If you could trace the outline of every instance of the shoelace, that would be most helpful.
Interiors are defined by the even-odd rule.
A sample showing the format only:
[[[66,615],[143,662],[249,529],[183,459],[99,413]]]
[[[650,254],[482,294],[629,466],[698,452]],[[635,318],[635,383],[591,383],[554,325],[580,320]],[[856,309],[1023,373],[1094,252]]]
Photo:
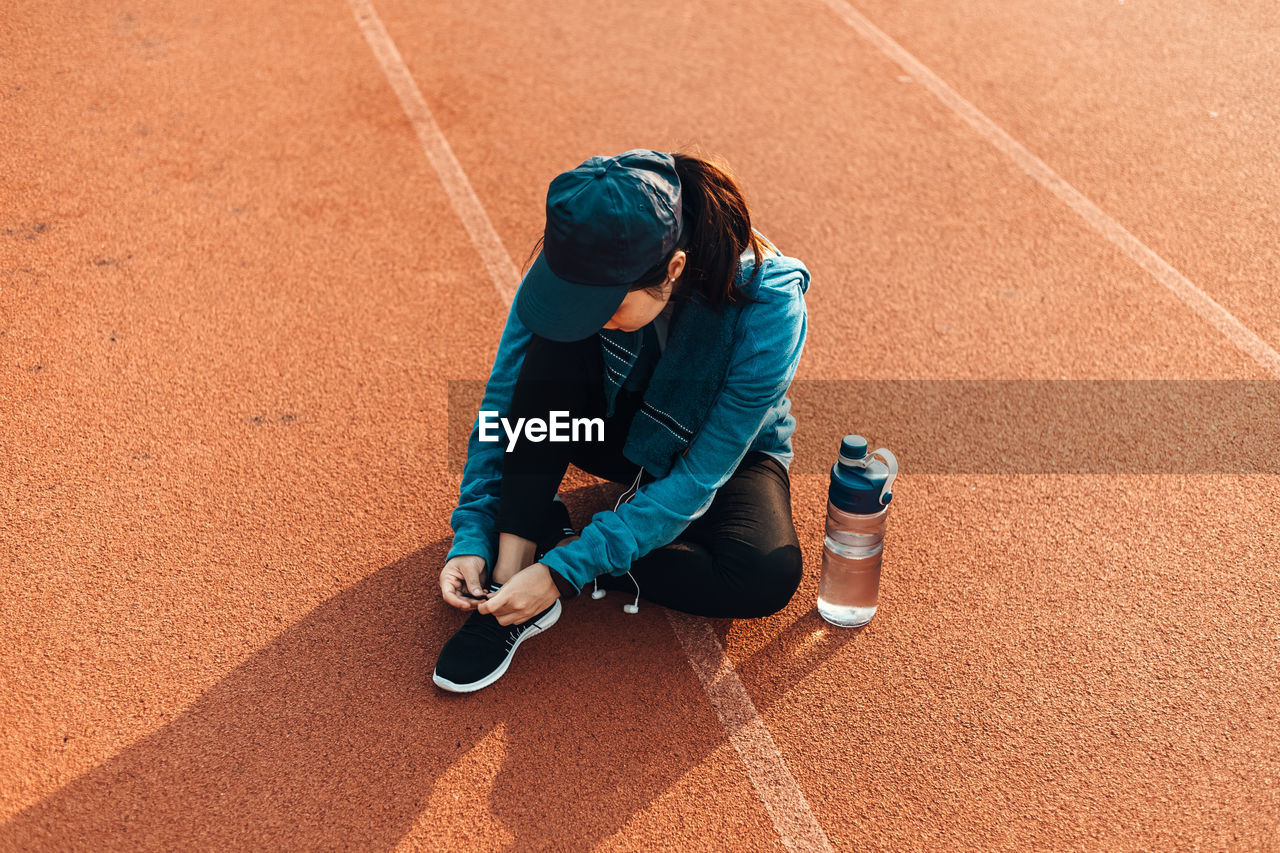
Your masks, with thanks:
[[[483,614],[474,611],[462,627],[472,634],[478,635],[494,642],[503,642],[505,651],[510,651],[516,640],[545,612],[545,610],[521,623],[503,626],[493,614]],[[490,592],[499,592],[501,584],[489,583],[485,588]]]
[[[505,650],[509,651],[515,640],[523,633],[533,620],[518,624],[502,626],[493,614],[482,614],[477,611],[471,614],[461,628],[471,634],[476,635],[494,643],[502,643]],[[489,584],[487,588],[489,592],[497,592],[501,585]]]

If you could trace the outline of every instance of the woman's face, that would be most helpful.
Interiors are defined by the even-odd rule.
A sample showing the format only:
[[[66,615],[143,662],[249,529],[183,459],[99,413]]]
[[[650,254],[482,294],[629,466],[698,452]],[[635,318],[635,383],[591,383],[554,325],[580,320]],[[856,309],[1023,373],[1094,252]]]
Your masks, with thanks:
[[[657,299],[647,290],[640,290],[629,292],[618,309],[603,328],[630,331],[638,330],[651,322],[660,314],[667,304],[675,285],[672,279],[678,280],[684,268],[686,256],[682,249],[673,255],[667,272],[668,280],[663,283],[661,296]]]

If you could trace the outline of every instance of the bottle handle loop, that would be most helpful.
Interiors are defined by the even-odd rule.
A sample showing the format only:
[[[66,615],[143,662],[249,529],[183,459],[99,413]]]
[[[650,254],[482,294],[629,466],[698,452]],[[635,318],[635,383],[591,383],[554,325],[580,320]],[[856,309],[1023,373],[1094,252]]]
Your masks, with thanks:
[[[898,463],[893,453],[884,447],[871,452],[868,457],[881,456],[888,467],[888,474],[885,480],[880,494],[879,503],[883,506],[887,505],[892,498],[891,488],[898,471]]]

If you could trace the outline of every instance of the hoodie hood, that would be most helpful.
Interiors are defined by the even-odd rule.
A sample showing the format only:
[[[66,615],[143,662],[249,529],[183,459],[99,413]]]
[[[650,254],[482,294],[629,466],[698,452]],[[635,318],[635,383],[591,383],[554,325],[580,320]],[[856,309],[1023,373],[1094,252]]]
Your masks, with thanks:
[[[807,292],[811,279],[810,272],[800,260],[779,253],[765,257],[761,265],[759,275],[751,278],[757,264],[749,246],[740,257],[735,281],[750,297],[767,299],[771,295],[783,296],[792,294],[797,287],[802,295]]]

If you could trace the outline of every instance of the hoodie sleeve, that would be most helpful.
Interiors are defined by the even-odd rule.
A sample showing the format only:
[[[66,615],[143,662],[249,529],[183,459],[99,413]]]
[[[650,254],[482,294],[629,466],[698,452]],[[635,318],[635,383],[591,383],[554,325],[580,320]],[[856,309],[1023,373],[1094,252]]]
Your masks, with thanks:
[[[731,360],[723,388],[685,453],[678,457],[667,475],[640,487],[630,501],[613,510],[597,512],[576,541],[549,551],[540,561],[579,589],[600,574],[621,574],[628,570],[633,562],[657,547],[670,543],[709,507],[718,489],[732,476],[761,429],[783,400],[797,368],[807,331],[807,312],[800,287],[763,288],[757,297],[766,301],[745,307],[738,327],[746,328]]]
[[[501,478],[505,445],[504,441],[479,441],[480,416],[478,411],[468,441],[467,457],[461,482],[459,501],[449,520],[455,536],[445,561],[459,555],[471,554],[483,557],[488,568],[492,569],[497,553],[495,526],[499,507]],[[513,298],[484,394],[480,409],[507,414],[531,334],[518,318]]]

